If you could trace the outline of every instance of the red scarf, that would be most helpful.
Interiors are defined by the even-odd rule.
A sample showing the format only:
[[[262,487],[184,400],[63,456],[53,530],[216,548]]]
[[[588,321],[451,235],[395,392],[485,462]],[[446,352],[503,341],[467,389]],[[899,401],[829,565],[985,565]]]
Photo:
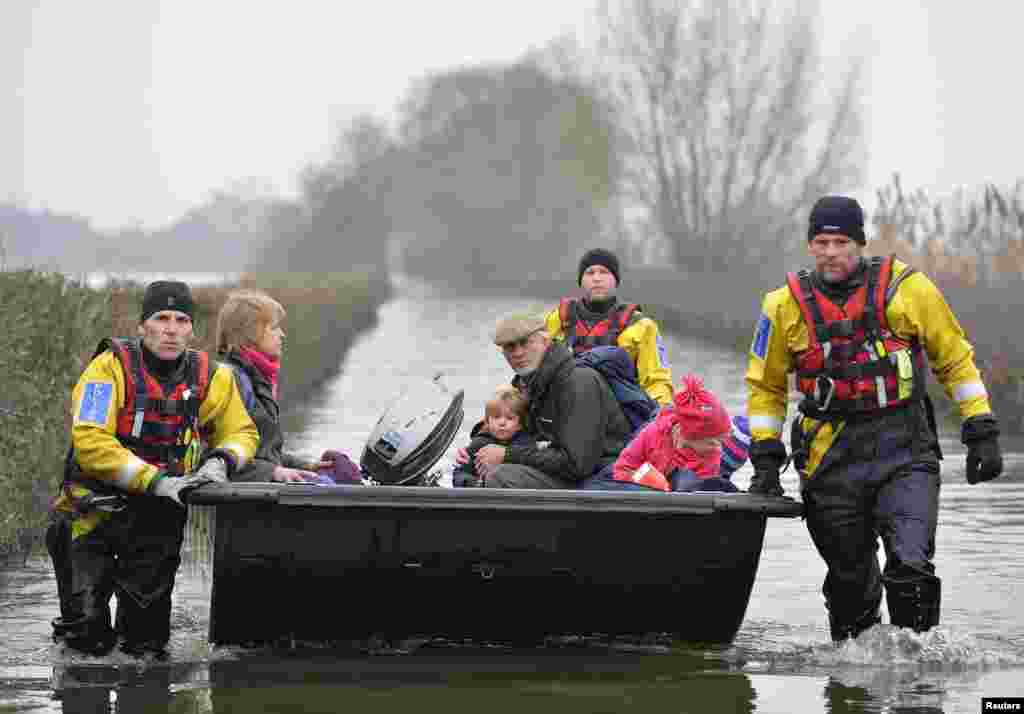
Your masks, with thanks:
[[[278,376],[281,364],[279,359],[273,358],[262,352],[245,347],[238,348],[238,351],[240,356],[254,366],[267,380],[271,385],[274,399],[277,399],[278,385]]]

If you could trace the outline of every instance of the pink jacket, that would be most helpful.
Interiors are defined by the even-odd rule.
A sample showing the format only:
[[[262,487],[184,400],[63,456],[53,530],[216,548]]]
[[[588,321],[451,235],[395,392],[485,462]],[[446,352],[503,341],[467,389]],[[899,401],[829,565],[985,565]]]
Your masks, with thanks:
[[[688,469],[702,479],[717,477],[720,471],[721,452],[719,448],[710,453],[701,455],[689,448],[677,449],[673,446],[671,430],[677,419],[670,408],[662,411],[654,422],[644,428],[621,453],[613,467],[613,476],[615,480],[633,482],[633,473],[645,463],[657,468],[668,480],[677,468]]]

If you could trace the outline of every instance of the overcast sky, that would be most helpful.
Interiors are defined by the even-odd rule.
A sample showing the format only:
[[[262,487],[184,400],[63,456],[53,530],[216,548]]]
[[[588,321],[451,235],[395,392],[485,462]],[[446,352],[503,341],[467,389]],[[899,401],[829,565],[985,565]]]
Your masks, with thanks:
[[[454,0],[341,3],[301,0],[273,4],[223,0],[150,0],[78,2],[71,0],[0,0],[0,141],[0,197],[88,216],[100,228],[139,222],[152,228],[172,221],[214,189],[240,178],[261,177],[288,193],[302,164],[321,155],[337,123],[363,110],[389,117],[412,79],[431,69],[514,58],[568,30],[587,43],[587,15],[596,0],[520,0],[512,4]],[[1024,176],[1024,102],[1018,80],[1024,57],[1019,33],[1024,24],[1024,3],[996,0],[954,3],[943,0],[824,0],[824,49],[838,51],[860,30],[872,42],[869,182],[855,192],[864,199],[898,169],[908,185],[942,193],[958,184],[1011,183]]]

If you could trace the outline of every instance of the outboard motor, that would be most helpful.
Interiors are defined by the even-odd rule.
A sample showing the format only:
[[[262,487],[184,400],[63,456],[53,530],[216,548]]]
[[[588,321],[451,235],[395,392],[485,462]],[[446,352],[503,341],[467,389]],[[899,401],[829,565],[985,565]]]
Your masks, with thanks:
[[[425,485],[425,478],[430,470],[440,459],[451,444],[464,419],[464,390],[452,394],[443,386],[439,375],[434,380],[428,380],[405,391],[383,414],[370,434],[360,460],[360,467],[365,476],[380,485]]]

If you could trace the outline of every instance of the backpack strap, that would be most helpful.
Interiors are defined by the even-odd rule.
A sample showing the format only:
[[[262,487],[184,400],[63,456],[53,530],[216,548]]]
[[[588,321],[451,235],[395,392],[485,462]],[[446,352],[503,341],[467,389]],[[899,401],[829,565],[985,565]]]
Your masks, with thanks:
[[[634,319],[639,317],[638,313],[642,312],[642,307],[635,303],[625,303],[617,306],[617,316],[618,332],[615,337],[617,338],[619,333],[623,332],[633,321]]]
[[[134,412],[131,435],[134,439],[140,437],[146,411],[149,406],[149,400],[143,368],[141,349],[138,340],[117,338],[109,342],[120,360],[126,376],[125,405],[125,410]]]
[[[900,285],[905,280],[912,275],[918,272],[915,268],[907,265],[901,274],[891,280],[885,292],[885,299],[884,301],[886,306],[890,303]],[[895,256],[893,256],[893,261],[895,260]]]
[[[865,306],[861,318],[865,328],[865,340],[870,341],[876,340],[880,336],[883,325],[879,313],[879,307],[884,311],[884,306],[879,306],[879,291],[883,294],[885,287],[880,283],[886,278],[885,263],[886,259],[874,255],[868,262],[867,269],[867,278]]]

